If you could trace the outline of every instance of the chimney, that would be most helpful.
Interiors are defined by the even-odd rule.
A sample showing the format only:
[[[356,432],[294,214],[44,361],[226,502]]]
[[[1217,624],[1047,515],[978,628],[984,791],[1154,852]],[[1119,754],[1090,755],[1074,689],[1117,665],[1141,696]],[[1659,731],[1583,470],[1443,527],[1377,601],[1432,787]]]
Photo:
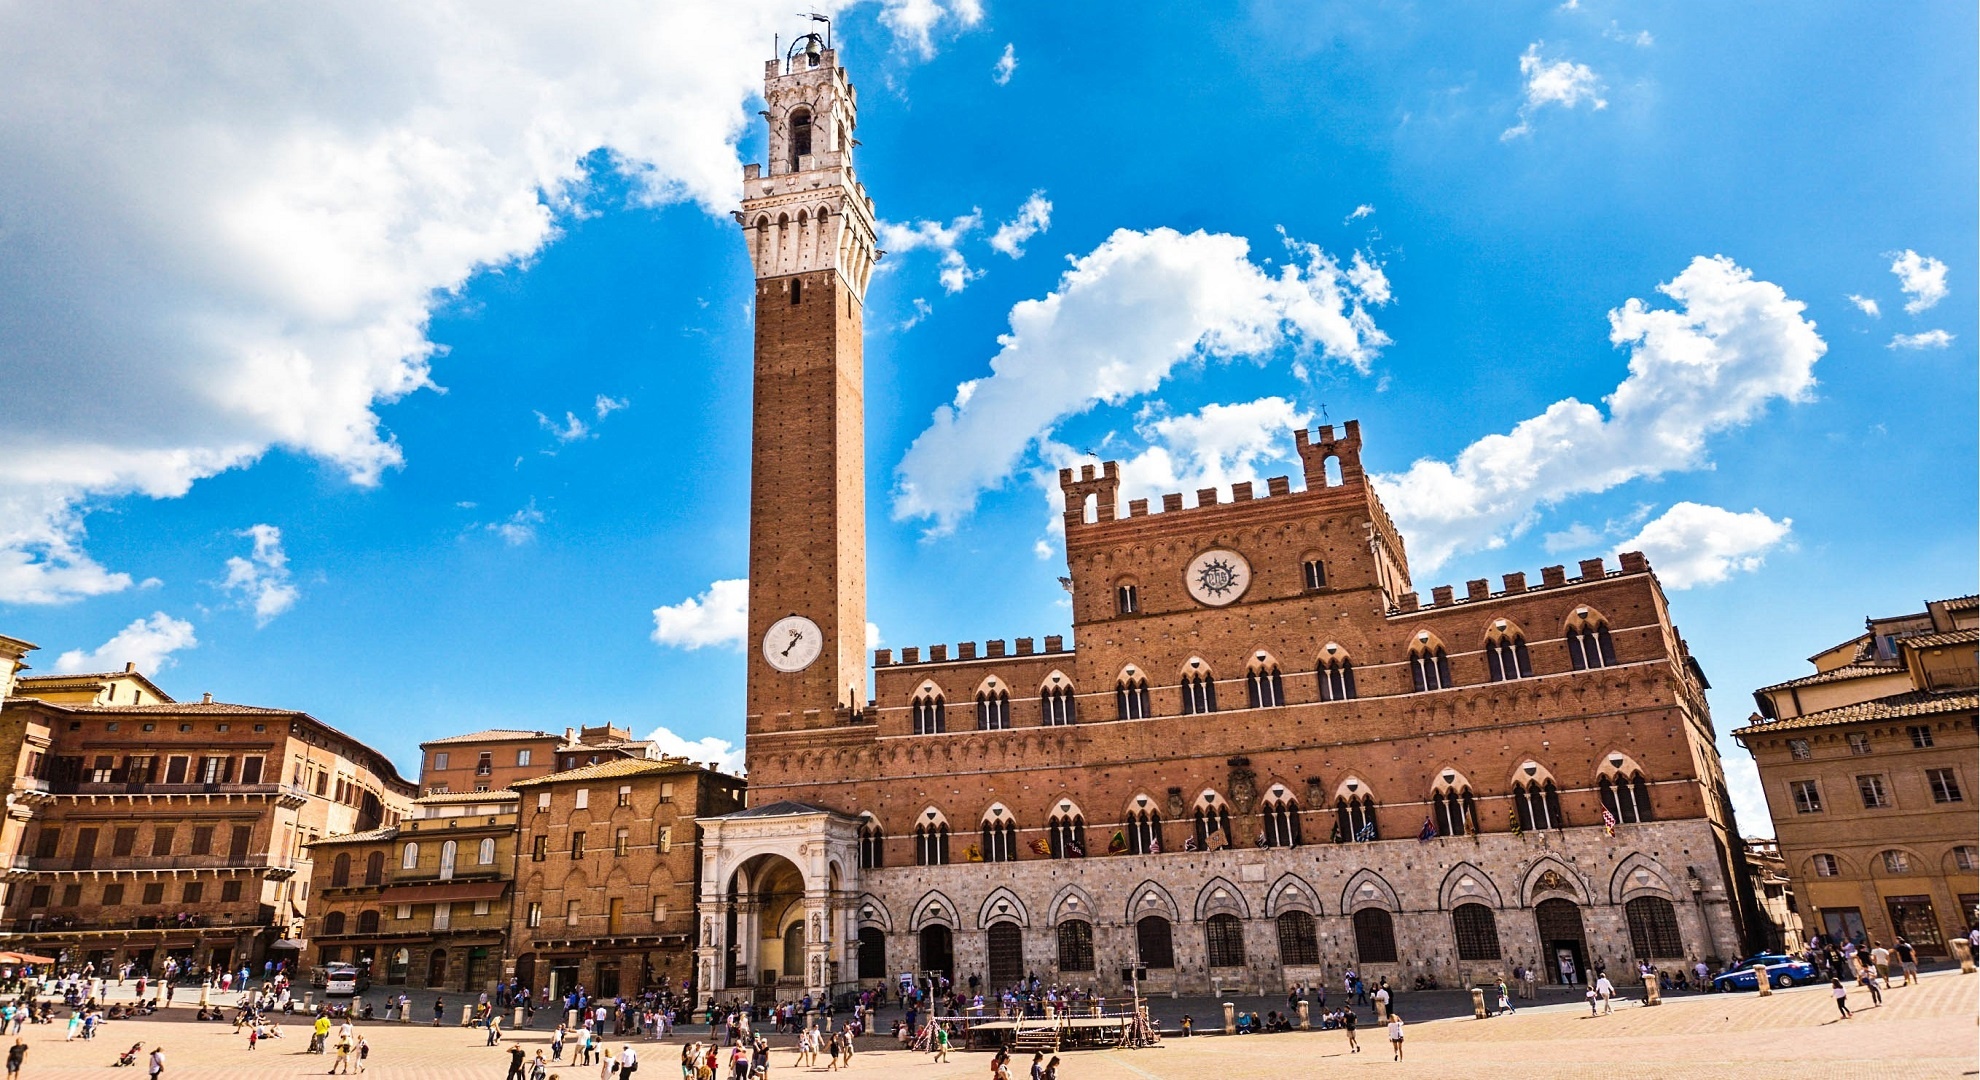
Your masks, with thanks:
[[[206,692],[202,694],[202,704],[213,704],[213,696],[211,692]]]
[[[125,672],[128,673],[135,673],[137,669],[135,663],[132,661],[127,661]]]
[[[564,735],[564,743],[571,744],[576,742],[576,730],[570,727],[566,727]]]

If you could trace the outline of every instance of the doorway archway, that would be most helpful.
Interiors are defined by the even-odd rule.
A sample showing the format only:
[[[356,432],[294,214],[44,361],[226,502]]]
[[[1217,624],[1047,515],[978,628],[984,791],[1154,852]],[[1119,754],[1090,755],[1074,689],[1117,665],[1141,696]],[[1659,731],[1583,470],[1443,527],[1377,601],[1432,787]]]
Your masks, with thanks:
[[[782,856],[762,853],[744,862],[730,879],[727,938],[730,943],[727,986],[805,986],[807,943],[805,904],[806,882],[797,866]]]
[[[1023,980],[1025,974],[1022,947],[1022,930],[1016,923],[1006,921],[992,924],[987,930],[989,981],[992,988],[1000,992]]]
[[[920,930],[920,971],[938,973],[953,982],[953,934],[948,926],[940,924],[929,924]]]
[[[1579,906],[1570,900],[1555,897],[1540,901],[1535,907],[1536,926],[1551,980],[1563,985],[1578,985],[1587,980],[1587,953],[1582,916]]]

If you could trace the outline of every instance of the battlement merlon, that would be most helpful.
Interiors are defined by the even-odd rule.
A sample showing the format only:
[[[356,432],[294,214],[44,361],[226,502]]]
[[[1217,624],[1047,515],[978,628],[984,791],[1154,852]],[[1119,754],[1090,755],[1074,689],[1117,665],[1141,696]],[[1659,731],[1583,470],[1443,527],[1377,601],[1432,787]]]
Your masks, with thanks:
[[[1088,498],[1097,499],[1096,522],[1111,522],[1118,517],[1119,462],[1105,461],[1098,471],[1092,464],[1081,465],[1076,474],[1073,468],[1061,468],[1059,474],[1059,481],[1065,500],[1064,512],[1066,525],[1069,531],[1085,523],[1085,512]]]

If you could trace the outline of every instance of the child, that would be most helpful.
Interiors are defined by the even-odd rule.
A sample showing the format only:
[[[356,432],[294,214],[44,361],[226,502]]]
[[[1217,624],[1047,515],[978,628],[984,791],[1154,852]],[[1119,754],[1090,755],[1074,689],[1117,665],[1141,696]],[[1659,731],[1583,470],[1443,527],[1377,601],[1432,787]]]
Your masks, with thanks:
[[[1509,1013],[1514,1011],[1510,1001],[1508,984],[1502,979],[1497,983],[1498,1003],[1498,1010],[1502,1013]]]
[[[1839,1011],[1841,1018],[1846,1019],[1851,1018],[1852,1014],[1846,1003],[1847,989],[1839,976],[1833,976],[1832,981],[1832,993]]]
[[[1393,1048],[1393,1060],[1399,1061],[1403,1060],[1403,1022],[1397,1013],[1391,1012],[1388,1028],[1388,1036]]]

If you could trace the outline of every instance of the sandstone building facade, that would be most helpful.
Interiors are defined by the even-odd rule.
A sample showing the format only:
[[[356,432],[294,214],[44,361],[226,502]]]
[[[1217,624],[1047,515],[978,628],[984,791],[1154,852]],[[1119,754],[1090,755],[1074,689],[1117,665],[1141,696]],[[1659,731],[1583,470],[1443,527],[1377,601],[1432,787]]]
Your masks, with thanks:
[[[429,794],[414,801],[410,812],[397,826],[327,837],[309,845],[319,887],[308,918],[307,940],[313,965],[352,962],[378,984],[476,992],[492,990],[501,977],[511,915],[517,850],[518,796],[511,790]]]
[[[1708,684],[1677,631],[1652,569],[1641,555],[1434,590],[1426,603],[1412,587],[1404,543],[1363,472],[1359,426],[1293,433],[1304,475],[1202,491],[1121,505],[1115,462],[1062,472],[1074,642],[1054,636],[878,652],[865,702],[860,317],[872,250],[872,207],[852,168],[855,95],[833,52],[812,41],[766,69],[769,165],[747,167],[740,222],[758,275],[746,733],[752,808],[703,822],[697,982],[704,996],[837,991],[915,970],[1117,986],[1122,967],[1147,967],[1153,991],[1275,987],[1336,976],[1347,964],[1398,980],[1478,978],[1522,962],[1580,981],[1597,962],[1731,960],[1756,916],[1703,693]]]
[[[1864,632],[1811,658],[1815,673],[1760,689],[1755,695],[1759,710],[1746,726],[1731,732],[1754,756],[1762,778],[1782,858],[1805,912],[1806,932],[1891,944],[1900,933],[1929,955],[1946,955],[1950,938],[1967,933],[1980,917],[1980,833],[1974,811],[1976,753],[1980,753],[1980,599],[1970,596],[1930,602],[1922,612],[1867,621]]]
[[[294,954],[310,907],[313,876],[308,846],[320,837],[393,825],[409,806],[414,790],[381,754],[303,712],[212,701],[177,702],[137,670],[20,677],[0,713],[0,748],[15,758],[0,841],[8,868],[5,885],[6,947],[106,965],[134,960],[156,972],[168,956],[221,967]]]
[[[508,789],[514,782],[617,758],[657,759],[662,755],[654,741],[634,739],[629,730],[608,725],[565,728],[561,735],[541,731],[492,729],[421,742],[420,790],[427,794],[487,792]]]

